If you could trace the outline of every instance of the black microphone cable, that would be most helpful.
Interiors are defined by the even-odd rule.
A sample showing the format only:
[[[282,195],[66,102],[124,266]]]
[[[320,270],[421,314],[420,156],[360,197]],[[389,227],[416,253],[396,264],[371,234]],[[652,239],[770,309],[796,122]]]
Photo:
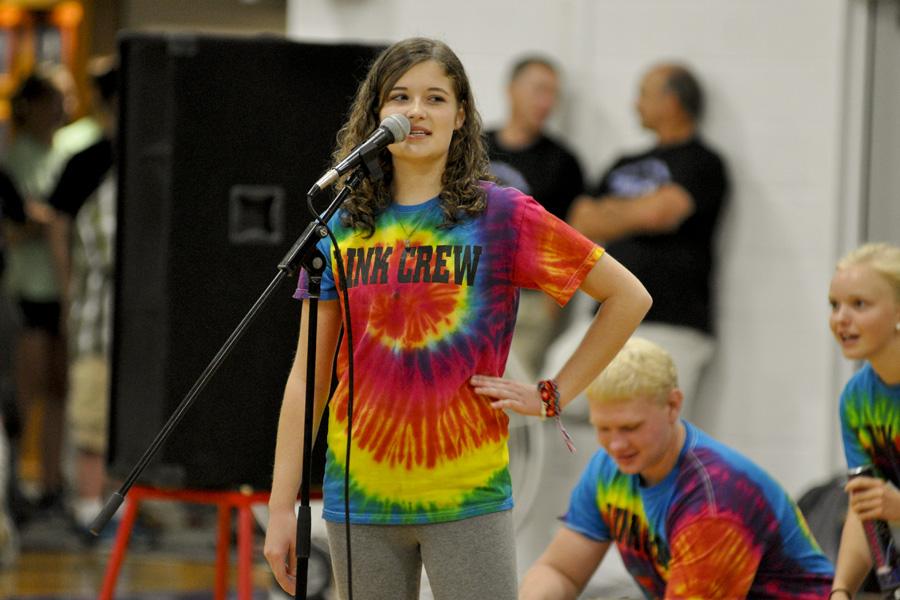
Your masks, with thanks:
[[[317,222],[324,227],[331,241],[335,253],[338,273],[338,281],[342,288],[344,303],[345,330],[344,334],[347,338],[348,350],[348,376],[347,441],[345,461],[344,486],[345,532],[346,537],[347,579],[348,600],[352,600],[352,560],[349,511],[350,513],[349,487],[354,395],[354,362],[352,324],[349,295],[346,274],[339,245],[332,231],[317,212],[312,203],[312,196],[307,196],[307,206]]]
[[[359,170],[366,161],[368,152],[378,152],[391,143],[403,139],[409,134],[411,126],[409,120],[402,114],[391,114],[382,121],[379,128],[348,156],[316,182],[307,194],[307,206],[316,221],[324,227],[332,243],[336,257],[338,274],[338,283],[343,286],[345,333],[348,345],[348,420],[344,483],[344,498],[347,568],[348,600],[352,600],[352,560],[350,530],[350,480],[350,470],[354,393],[354,360],[351,313],[347,280],[339,245],[332,231],[313,206],[312,200],[317,194],[337,181],[344,174],[352,169]],[[376,178],[380,178],[380,174],[372,173]]]

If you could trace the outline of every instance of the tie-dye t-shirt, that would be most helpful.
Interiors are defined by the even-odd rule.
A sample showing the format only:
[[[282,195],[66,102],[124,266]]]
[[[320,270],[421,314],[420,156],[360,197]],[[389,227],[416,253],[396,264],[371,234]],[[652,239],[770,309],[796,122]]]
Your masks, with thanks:
[[[450,521],[512,508],[508,459],[508,416],[475,393],[468,381],[473,374],[503,375],[514,327],[520,287],[540,289],[564,305],[600,257],[602,250],[519,191],[486,183],[487,207],[483,214],[442,229],[443,214],[438,197],[416,206],[393,205],[377,218],[374,235],[367,238],[340,223],[339,213],[329,222],[339,246],[348,280],[352,325],[355,376],[350,481],[350,516],[353,523],[418,524]],[[344,470],[347,438],[348,348],[345,338],[340,345],[337,366],[338,385],[330,403],[324,488],[325,520],[344,520]],[[344,299],[335,285],[331,244],[327,237],[317,247],[330,260],[322,279],[321,299]],[[296,298],[307,296],[305,274],[301,274]]]
[[[756,465],[685,421],[687,435],[676,466],[663,481],[651,487],[641,485],[639,476],[621,473],[612,458],[602,449],[593,457],[572,494],[569,510],[564,519],[567,527],[593,540],[615,542],[626,566],[648,598],[743,598],[800,599],[827,598],[833,575],[832,566],[815,541],[798,507],[775,481]]]
[[[867,361],[864,366],[852,377],[843,390],[840,401],[840,412],[844,449],[847,462],[849,468],[865,465],[874,465],[881,475],[892,482],[896,486],[900,486],[900,385],[886,385]]]

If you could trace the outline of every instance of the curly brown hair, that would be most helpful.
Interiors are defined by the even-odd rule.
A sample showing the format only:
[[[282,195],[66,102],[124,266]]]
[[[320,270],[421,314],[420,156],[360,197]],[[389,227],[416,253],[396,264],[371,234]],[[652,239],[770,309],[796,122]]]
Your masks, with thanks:
[[[451,227],[462,218],[481,214],[486,208],[486,195],[478,180],[491,179],[488,169],[489,162],[482,132],[482,123],[464,67],[454,52],[443,42],[426,38],[410,38],[391,45],[375,59],[365,79],[361,84],[351,105],[348,120],[338,133],[333,159],[339,162],[367,137],[379,124],[379,112],[389,92],[401,76],[414,66],[427,61],[434,61],[442,66],[447,76],[453,84],[456,98],[464,112],[465,118],[462,126],[453,133],[445,169],[442,178],[441,205],[444,216],[442,227]],[[392,202],[390,190],[393,174],[390,155],[386,150],[379,159],[385,177],[377,183],[367,179],[347,198],[342,207],[342,222],[360,231],[367,237],[373,233],[376,219]]]

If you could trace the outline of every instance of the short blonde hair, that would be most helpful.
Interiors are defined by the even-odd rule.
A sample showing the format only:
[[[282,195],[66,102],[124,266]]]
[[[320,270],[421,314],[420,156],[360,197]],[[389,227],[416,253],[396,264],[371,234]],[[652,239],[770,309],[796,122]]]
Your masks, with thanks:
[[[660,346],[648,340],[633,336],[604,370],[589,386],[586,393],[590,403],[603,403],[628,400],[640,396],[649,396],[664,402],[672,390],[678,387],[677,372],[670,354]]]
[[[896,300],[900,302],[900,247],[887,243],[867,243],[844,256],[838,263],[836,269],[841,270],[850,266],[863,265],[868,266],[885,279],[894,291]]]

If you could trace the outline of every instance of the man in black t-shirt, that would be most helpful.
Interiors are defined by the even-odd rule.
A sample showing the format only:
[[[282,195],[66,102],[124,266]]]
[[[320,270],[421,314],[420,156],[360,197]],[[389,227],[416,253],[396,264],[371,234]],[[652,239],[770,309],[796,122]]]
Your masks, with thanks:
[[[533,197],[551,213],[562,219],[566,218],[569,207],[575,198],[584,192],[583,174],[577,159],[567,148],[544,132],[546,123],[556,106],[559,92],[559,76],[555,66],[546,57],[530,56],[519,60],[512,70],[508,87],[509,117],[501,128],[486,131],[486,136],[492,173],[504,184],[517,187]]]
[[[701,372],[713,354],[713,302],[712,277],[714,270],[713,244],[716,228],[729,186],[723,160],[698,136],[697,125],[703,106],[702,92],[694,76],[683,66],[663,63],[650,69],[642,80],[637,107],[643,126],[656,134],[657,144],[647,151],[618,158],[603,176],[593,197],[580,197],[570,212],[570,223],[586,235],[603,243],[611,255],[621,262],[641,280],[653,297],[653,306],[637,334],[657,342],[673,354],[687,397],[694,397]]]
[[[698,376],[713,354],[711,275],[713,271],[713,236],[728,186],[724,166],[718,155],[707,147],[697,134],[697,122],[702,109],[702,96],[695,80],[683,67],[662,64],[650,70],[643,79],[637,107],[643,126],[656,134],[657,143],[647,151],[618,158],[604,175],[593,196],[582,196],[573,203],[569,213],[569,222],[589,237],[602,243],[611,255],[631,270],[642,282],[653,297],[653,305],[634,335],[650,340],[665,348],[674,359],[680,386],[687,398],[695,398]],[[591,594],[606,597],[641,597],[641,593],[617,556],[612,561],[605,559],[592,581]],[[545,461],[553,467],[542,471],[541,489],[558,490],[573,487],[590,456],[563,457],[552,443],[547,449]],[[547,351],[546,371],[559,370],[579,342],[593,315],[586,310],[573,314],[571,324]],[[530,506],[528,535],[535,539],[552,537],[558,524],[531,515],[555,514],[559,497],[542,494]],[[594,444],[596,432],[587,417],[588,402],[584,399],[567,405],[567,428],[577,446]],[[520,559],[526,560],[534,545],[522,541]],[[683,405],[682,414],[688,413],[689,406]]]
[[[533,197],[551,213],[565,221],[570,206],[574,199],[584,192],[583,174],[577,159],[566,147],[544,133],[545,125],[557,104],[559,91],[559,75],[555,66],[549,59],[539,56],[528,56],[519,60],[512,69],[507,91],[509,100],[509,116],[502,128],[486,131],[486,138],[492,174],[499,179],[501,184],[517,188]],[[542,294],[523,289],[521,295],[516,331],[512,344],[513,360],[519,360],[535,377],[543,362],[544,352],[563,323],[563,313]]]

